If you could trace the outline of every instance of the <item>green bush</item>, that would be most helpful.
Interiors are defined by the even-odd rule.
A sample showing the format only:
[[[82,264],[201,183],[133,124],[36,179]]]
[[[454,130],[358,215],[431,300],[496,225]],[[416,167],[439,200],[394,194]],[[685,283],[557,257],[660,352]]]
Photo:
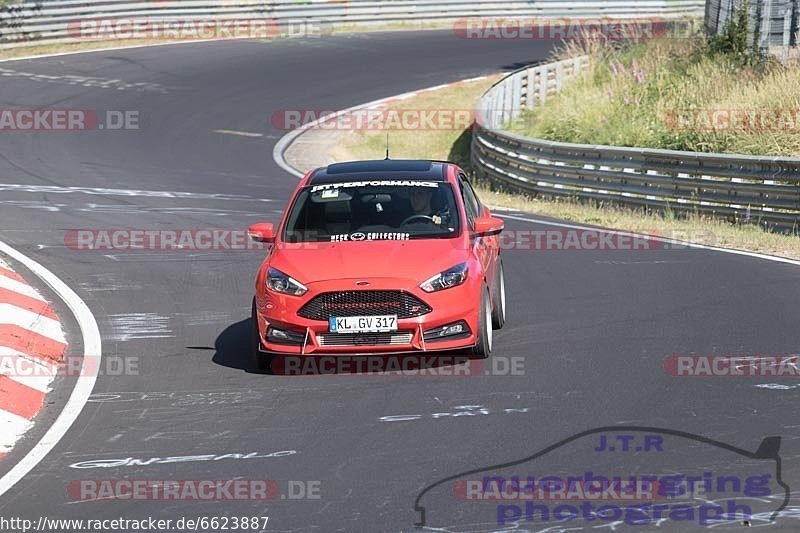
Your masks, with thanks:
[[[758,56],[757,52],[753,49],[748,48],[749,3],[745,0],[738,9],[734,11],[726,22],[722,30],[719,34],[710,36],[708,42],[708,51],[713,55],[725,54],[741,59],[746,62]]]

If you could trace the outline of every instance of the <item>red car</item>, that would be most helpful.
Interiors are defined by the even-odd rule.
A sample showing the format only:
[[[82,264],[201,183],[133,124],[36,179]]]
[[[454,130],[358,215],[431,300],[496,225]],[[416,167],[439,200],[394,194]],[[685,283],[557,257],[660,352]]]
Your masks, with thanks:
[[[272,223],[259,223],[248,228],[251,239],[272,244],[258,272],[252,310],[252,350],[257,368],[266,368],[274,354],[352,354],[413,352],[464,349],[479,357],[488,357],[492,348],[492,330],[501,328],[505,320],[505,287],[498,235],[505,225],[482,205],[463,171],[453,163],[415,160],[381,160],[333,164],[310,172],[302,178],[276,231]]]

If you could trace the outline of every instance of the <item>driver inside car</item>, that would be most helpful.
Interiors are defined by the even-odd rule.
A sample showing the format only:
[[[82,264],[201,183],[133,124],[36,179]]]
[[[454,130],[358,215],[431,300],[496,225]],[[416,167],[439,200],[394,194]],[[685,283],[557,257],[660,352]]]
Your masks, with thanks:
[[[425,216],[430,217],[434,224],[441,225],[444,219],[449,219],[449,210],[446,209],[442,211],[435,212],[432,206],[433,189],[429,187],[414,187],[411,191],[409,198],[412,210],[415,215]]]

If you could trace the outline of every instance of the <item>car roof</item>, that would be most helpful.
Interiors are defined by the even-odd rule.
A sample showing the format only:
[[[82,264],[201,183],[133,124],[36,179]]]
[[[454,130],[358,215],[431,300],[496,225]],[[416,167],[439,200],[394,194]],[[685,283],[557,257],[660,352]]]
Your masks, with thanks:
[[[400,179],[412,181],[447,181],[447,162],[423,160],[367,160],[332,164],[315,170],[309,177],[308,184],[318,184],[335,183],[358,180],[379,178],[392,179]]]

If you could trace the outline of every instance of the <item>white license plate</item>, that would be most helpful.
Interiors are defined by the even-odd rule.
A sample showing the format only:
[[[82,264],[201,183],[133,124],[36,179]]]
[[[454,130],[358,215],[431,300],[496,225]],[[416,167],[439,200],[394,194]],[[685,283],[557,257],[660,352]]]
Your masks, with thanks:
[[[374,316],[333,317],[329,317],[329,328],[331,333],[353,333],[376,332],[388,332],[397,331],[397,315],[378,315]]]

